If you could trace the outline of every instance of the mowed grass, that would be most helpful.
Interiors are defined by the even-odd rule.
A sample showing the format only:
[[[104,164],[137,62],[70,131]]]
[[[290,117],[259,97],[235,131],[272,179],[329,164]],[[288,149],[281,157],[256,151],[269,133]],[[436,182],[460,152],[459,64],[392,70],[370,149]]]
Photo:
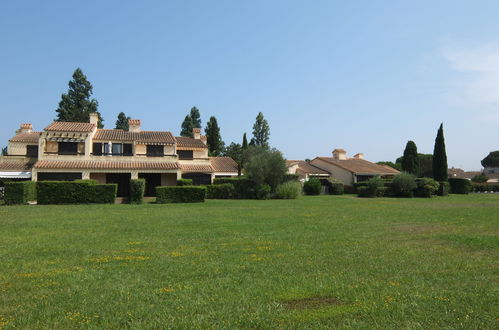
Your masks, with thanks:
[[[0,206],[0,328],[256,328],[422,328],[499,328],[498,282],[499,230],[499,195],[454,196],[429,199],[362,199],[350,196],[303,197],[297,200],[250,201],[208,201],[204,204],[138,205]]]

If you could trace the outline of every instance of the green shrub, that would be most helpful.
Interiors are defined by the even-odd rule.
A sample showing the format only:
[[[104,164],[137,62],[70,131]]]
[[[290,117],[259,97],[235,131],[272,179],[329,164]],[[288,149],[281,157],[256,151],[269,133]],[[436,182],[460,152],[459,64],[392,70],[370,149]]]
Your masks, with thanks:
[[[357,193],[356,188],[352,185],[345,185],[344,188],[344,193],[347,194],[355,194]]]
[[[177,186],[192,186],[193,184],[193,180],[191,179],[178,179],[177,182]]]
[[[255,192],[256,194],[256,199],[263,200],[271,199],[270,198],[271,193],[271,189],[270,185],[266,184],[262,184],[257,188]]]
[[[285,174],[283,178],[283,183],[288,182],[299,182],[299,175],[297,174]]]
[[[499,183],[472,183],[472,191],[475,192],[499,192]]]
[[[78,204],[101,203],[114,203],[116,198],[117,186],[116,184],[93,184],[77,182],[61,181],[37,181],[38,200],[38,204]]]
[[[339,180],[334,178],[318,178],[322,186],[325,186],[324,191],[326,194],[335,195],[342,195],[344,192],[344,187],[343,183]]]
[[[89,179],[78,179],[73,181],[71,181],[77,183],[94,184],[98,184],[97,180]]]
[[[449,178],[448,181],[450,185],[450,192],[453,194],[468,194],[471,190],[471,184],[469,180],[468,179],[460,178]]]
[[[379,177],[373,177],[368,180],[366,184],[366,188],[364,192],[367,195],[361,197],[382,197],[384,194],[384,181]]]
[[[4,195],[5,204],[9,205],[20,204],[25,204],[29,201],[36,200],[36,182],[30,181],[19,181],[15,182],[5,182],[5,197]]]
[[[299,198],[297,197],[301,195],[302,188],[300,183],[295,181],[288,181],[277,186],[276,190],[275,197],[279,199],[294,199]]]
[[[145,179],[134,179],[130,180],[130,195],[129,200],[131,204],[139,204],[143,203],[144,194],[145,190]]]
[[[210,185],[206,186],[206,198],[209,199],[229,199],[233,197],[234,193],[234,187],[232,184],[228,183],[223,183],[225,184]]]
[[[413,175],[406,173],[400,173],[394,177],[392,183],[392,187],[395,197],[413,197],[414,191],[417,187],[415,179]]]
[[[450,186],[449,182],[445,181],[440,181],[439,184],[439,188],[437,194],[439,196],[448,196],[450,190]]]
[[[322,189],[322,185],[320,180],[316,178],[310,178],[308,181],[304,182],[303,190],[306,195],[318,195],[320,194]]]
[[[228,183],[234,186],[233,198],[238,199],[256,199],[256,191],[255,186],[256,186],[254,182],[245,177],[233,177],[229,178],[218,178],[214,179],[214,185],[224,184]]]
[[[206,194],[206,187],[202,186],[157,186],[156,189],[156,203],[187,203],[204,202]]]
[[[472,178],[471,181],[475,183],[486,183],[488,179],[488,177],[482,173],[482,174],[477,175]]]
[[[417,189],[416,187],[415,195],[418,197],[425,197],[429,198],[431,197],[437,193],[440,185],[437,181],[431,178],[418,178],[420,179],[416,179]]]

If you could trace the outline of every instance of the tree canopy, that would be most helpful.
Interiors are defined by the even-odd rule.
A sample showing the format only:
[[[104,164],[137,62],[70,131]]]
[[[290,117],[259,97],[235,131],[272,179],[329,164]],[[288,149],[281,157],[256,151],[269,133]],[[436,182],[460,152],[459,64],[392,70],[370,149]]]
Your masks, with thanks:
[[[219,156],[222,154],[224,147],[224,143],[221,137],[220,130],[215,116],[211,116],[209,120],[205,129],[206,138],[210,156]]]
[[[118,115],[116,123],[115,129],[120,129],[128,131],[129,129],[129,122],[130,117],[127,117],[124,112],[120,112]]]
[[[499,151],[491,151],[481,162],[482,166],[485,167],[499,167]]]
[[[103,127],[103,119],[97,110],[98,106],[97,100],[90,98],[93,92],[93,88],[91,84],[80,68],[77,68],[72,75],[72,80],[68,81],[69,88],[67,93],[61,95],[61,100],[57,109],[56,110],[57,116],[56,121],[71,122],[89,122],[89,114],[94,112],[98,113],[99,118],[98,125],[99,129]]]
[[[256,146],[258,147],[269,148],[269,142],[268,144],[270,133],[270,128],[267,121],[261,112],[259,112],[256,118],[256,120],[253,126],[253,137],[251,140],[250,145]]]
[[[416,176],[419,176],[420,172],[420,164],[417,151],[417,147],[415,143],[412,141],[408,141],[405,148],[403,157],[402,162],[402,170],[408,173],[412,174]]]
[[[242,144],[232,142],[232,143],[225,148],[222,155],[227,157],[231,157],[238,165],[238,175],[240,176],[241,174],[243,162],[242,163],[243,153],[243,149],[241,145]]]
[[[444,138],[443,127],[443,122],[439,128],[435,141],[433,156],[433,178],[437,181],[448,181],[448,168],[446,151]]]
[[[193,137],[192,129],[195,128],[201,128],[201,122],[199,109],[195,108],[197,107],[192,107],[189,114],[184,118],[184,120],[181,125],[181,130],[180,135],[186,137]]]
[[[268,184],[274,192],[278,184],[282,183],[284,177],[287,171],[285,160],[281,152],[276,149],[269,149],[259,146],[261,147],[249,147],[244,153],[243,158],[247,159],[245,162],[245,175],[257,185]]]

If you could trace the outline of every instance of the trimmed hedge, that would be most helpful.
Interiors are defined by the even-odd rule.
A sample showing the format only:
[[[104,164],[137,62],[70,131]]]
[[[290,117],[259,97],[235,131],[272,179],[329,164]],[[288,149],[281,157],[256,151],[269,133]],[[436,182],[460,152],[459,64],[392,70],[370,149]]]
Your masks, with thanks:
[[[177,181],[177,186],[192,186],[193,184],[193,180],[191,179],[180,179],[178,180]]]
[[[448,196],[450,190],[450,186],[449,182],[445,181],[440,181],[439,184],[439,188],[437,194],[439,196]]]
[[[343,183],[339,180],[334,178],[326,178],[328,179],[321,178],[319,180],[324,187],[325,185],[325,193],[331,195],[340,195],[344,194],[344,187]]]
[[[290,182],[299,182],[299,175],[297,174],[285,174],[283,178],[283,183]]]
[[[206,198],[209,199],[229,199],[233,197],[234,193],[234,187],[232,184],[226,183],[224,184],[210,185],[206,186]]]
[[[381,178],[377,177],[373,177],[366,182],[361,185],[357,185],[358,195],[360,197],[368,197],[372,198],[377,197],[382,197],[384,194],[384,182]]]
[[[408,173],[402,172],[394,177],[392,182],[392,186],[393,192],[396,197],[413,197],[414,191],[417,187],[415,179],[416,179],[414,175]]]
[[[429,198],[436,194],[438,192],[440,185],[437,181],[431,178],[417,178],[416,181],[417,187],[415,192],[415,196],[418,197],[425,197]]]
[[[38,204],[79,204],[102,203],[114,203],[116,198],[117,186],[116,184],[91,184],[87,182],[51,181],[37,181]]]
[[[144,194],[145,190],[145,179],[134,179],[130,180],[130,193],[129,202],[132,204],[139,204],[143,203]]]
[[[320,180],[316,178],[310,178],[308,181],[304,182],[303,190],[306,195],[318,195],[320,194],[322,189],[322,185]]]
[[[78,179],[73,181],[73,182],[78,183],[94,184],[98,184],[99,183],[95,180],[91,179]]]
[[[468,194],[471,190],[471,184],[470,180],[462,178],[449,178],[448,181],[450,185],[450,192],[453,194]]]
[[[472,183],[472,191],[475,192],[499,192],[499,183]]]
[[[156,203],[187,203],[204,202],[206,194],[206,187],[202,186],[157,186],[156,189]]]
[[[301,194],[302,192],[302,188],[300,183],[298,182],[289,181],[281,184],[277,186],[275,194],[275,198],[280,199],[294,199],[298,198]]]
[[[4,195],[5,204],[10,205],[21,204],[25,204],[29,201],[36,200],[36,182],[32,181],[20,181],[18,182],[6,182],[5,185],[5,197]]]
[[[263,200],[265,200],[270,199],[271,195],[271,189],[270,185],[266,184],[263,184],[257,188],[255,192],[256,196],[256,199]]]
[[[247,178],[243,177],[232,177],[230,178],[218,178],[214,179],[214,185],[225,184],[229,183],[233,185],[234,189],[233,198],[236,199],[257,199],[257,191],[259,190],[256,186],[254,182]]]

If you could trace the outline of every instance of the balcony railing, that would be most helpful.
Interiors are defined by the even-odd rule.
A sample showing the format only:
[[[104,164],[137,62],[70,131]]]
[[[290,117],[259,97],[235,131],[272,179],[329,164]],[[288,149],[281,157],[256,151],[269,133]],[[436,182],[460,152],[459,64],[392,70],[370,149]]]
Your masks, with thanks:
[[[129,157],[133,156],[133,153],[91,153],[91,155],[96,156],[125,156]]]
[[[83,155],[86,153],[78,152],[44,152],[45,155]]]

